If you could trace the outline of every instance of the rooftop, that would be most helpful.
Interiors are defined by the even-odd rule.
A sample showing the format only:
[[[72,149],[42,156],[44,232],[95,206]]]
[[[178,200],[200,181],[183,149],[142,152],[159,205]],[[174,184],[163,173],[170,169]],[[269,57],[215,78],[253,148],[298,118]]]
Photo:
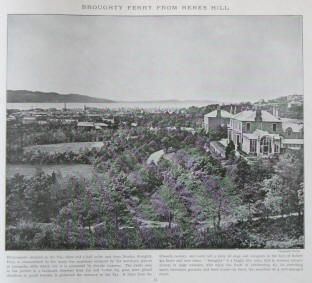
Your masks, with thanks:
[[[234,119],[242,121],[255,121],[256,113],[256,111],[254,110],[245,110],[233,116]],[[282,121],[268,112],[264,110],[261,110],[261,113],[262,121],[267,122],[280,122]]]
[[[79,127],[94,127],[94,123],[92,122],[80,122],[76,125]]]
[[[304,139],[283,139],[283,144],[298,144],[303,145],[304,143]]]
[[[298,119],[284,118],[280,118],[282,122],[288,123],[303,124],[303,120],[302,119]]]
[[[233,116],[233,115],[225,110],[221,110],[221,117],[224,118],[232,118]],[[215,118],[217,115],[217,110],[215,110],[209,113],[205,114],[205,117],[211,118]]]

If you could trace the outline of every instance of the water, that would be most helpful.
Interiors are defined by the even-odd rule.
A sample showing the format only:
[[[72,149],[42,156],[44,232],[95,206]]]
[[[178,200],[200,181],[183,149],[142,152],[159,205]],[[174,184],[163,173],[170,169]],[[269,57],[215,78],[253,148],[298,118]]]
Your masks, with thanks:
[[[93,107],[103,109],[124,109],[122,108],[129,109],[176,109],[187,108],[193,106],[202,107],[211,104],[211,103],[203,101],[196,101],[192,102],[149,102],[143,103],[145,102],[111,103],[66,103],[66,109],[82,109],[86,106],[89,107]],[[64,109],[64,103],[7,103],[5,108],[10,109],[29,110],[37,108],[44,109],[54,108],[59,109]]]

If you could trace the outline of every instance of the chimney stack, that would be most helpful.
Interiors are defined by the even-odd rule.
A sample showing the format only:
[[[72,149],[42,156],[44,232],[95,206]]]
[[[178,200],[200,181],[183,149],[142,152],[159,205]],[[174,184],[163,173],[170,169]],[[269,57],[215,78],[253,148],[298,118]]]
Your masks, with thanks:
[[[279,119],[279,108],[278,107],[274,105],[273,108],[273,116],[274,116]]]
[[[257,122],[261,122],[262,120],[262,116],[261,109],[260,108],[256,108],[256,112],[255,121]]]
[[[217,109],[217,113],[216,118],[221,118],[221,112],[220,105],[218,105]]]
[[[279,119],[280,118],[279,115],[279,111],[278,107],[276,107],[275,112],[275,117]]]

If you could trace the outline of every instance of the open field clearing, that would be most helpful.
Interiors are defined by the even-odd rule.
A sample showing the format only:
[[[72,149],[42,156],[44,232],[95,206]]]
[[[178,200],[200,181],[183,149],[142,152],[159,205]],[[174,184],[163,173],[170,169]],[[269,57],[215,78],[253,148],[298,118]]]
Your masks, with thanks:
[[[73,151],[71,152],[77,153],[81,150],[96,148],[100,149],[103,145],[103,142],[78,142],[74,143],[64,143],[56,144],[38,145],[26,147],[24,149],[25,152],[34,151],[38,151],[52,153],[59,153],[68,152]]]
[[[152,153],[147,160],[147,163],[148,165],[152,163],[153,162],[155,164],[157,164],[162,156],[163,156],[165,152],[163,151],[165,150],[159,150],[159,151]]]
[[[8,164],[6,167],[6,178],[12,178],[16,174],[24,175],[28,178],[33,177],[37,170],[41,170],[45,173],[48,174],[56,173],[60,173],[64,177],[74,176],[86,178],[91,178],[93,175],[93,169],[91,165],[76,164],[70,165],[42,165],[38,166],[32,165],[23,165],[25,164],[17,165],[12,165]]]

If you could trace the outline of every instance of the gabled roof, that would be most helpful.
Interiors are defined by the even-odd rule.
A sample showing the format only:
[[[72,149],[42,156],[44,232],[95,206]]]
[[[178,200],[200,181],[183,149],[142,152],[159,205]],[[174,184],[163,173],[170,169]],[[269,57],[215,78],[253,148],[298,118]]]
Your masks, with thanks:
[[[233,120],[234,119],[241,121],[255,121],[256,113],[256,111],[254,110],[245,110],[233,116]],[[282,121],[268,112],[264,110],[261,110],[262,121],[265,122],[280,122]]]
[[[221,110],[221,118],[231,118],[234,116],[225,110]],[[216,118],[217,114],[217,110],[215,110],[209,113],[204,115],[205,117],[212,118]]]

